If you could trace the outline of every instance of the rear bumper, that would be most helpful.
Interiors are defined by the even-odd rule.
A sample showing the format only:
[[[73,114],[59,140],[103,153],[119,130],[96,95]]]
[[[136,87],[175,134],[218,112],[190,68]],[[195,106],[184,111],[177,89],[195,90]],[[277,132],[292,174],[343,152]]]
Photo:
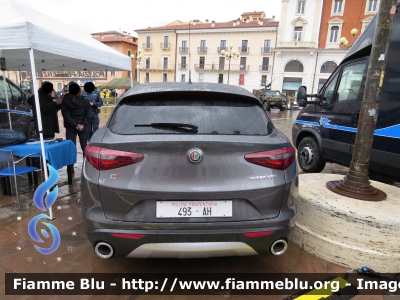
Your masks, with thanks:
[[[282,239],[288,242],[293,228],[288,226],[279,227],[227,230],[126,230],[98,229],[86,232],[88,238],[94,247],[100,242],[104,242],[110,245],[114,251],[113,257],[156,258],[164,257],[175,258],[192,258],[205,257],[228,256],[241,256],[263,254],[271,254],[270,247],[276,241]],[[274,231],[268,235],[253,237],[245,236],[247,232]],[[139,238],[125,238],[112,236],[111,233],[127,234],[139,236],[144,235]]]

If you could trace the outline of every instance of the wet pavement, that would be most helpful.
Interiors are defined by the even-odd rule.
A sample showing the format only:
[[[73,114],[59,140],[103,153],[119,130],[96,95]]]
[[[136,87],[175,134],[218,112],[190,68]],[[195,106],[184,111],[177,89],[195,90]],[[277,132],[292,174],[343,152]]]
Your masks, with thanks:
[[[18,183],[22,205],[22,211],[17,211],[16,196],[3,196],[0,190],[0,299],[67,299],[71,296],[5,296],[4,287],[5,273],[181,273],[266,273],[337,273],[344,274],[348,269],[313,256],[307,253],[296,245],[289,243],[288,251],[282,256],[267,256],[233,257],[201,259],[114,259],[106,260],[98,258],[94,253],[93,249],[85,236],[80,209],[80,172],[82,161],[82,154],[78,147],[78,162],[75,166],[75,171],[72,185],[67,185],[67,179],[66,168],[59,170],[59,196],[53,207],[53,212],[55,220],[51,222],[59,231],[61,235],[61,244],[56,251],[48,255],[42,255],[34,248],[34,244],[27,231],[28,224],[31,218],[43,212],[32,205],[33,194],[37,186],[33,184],[29,184],[26,178],[21,178]],[[276,127],[282,130],[291,140],[291,126],[299,111],[290,111],[280,112],[274,109],[269,113]],[[72,296],[72,299],[187,299],[189,296],[95,296]],[[283,299],[283,296],[240,296],[225,294],[212,296],[190,296],[191,299],[221,299],[221,297],[236,299]],[[328,163],[323,172],[345,174],[347,168]],[[104,125],[112,111],[113,107],[102,107],[100,117],[101,121],[100,126]],[[362,299],[395,299],[388,296],[363,296]],[[61,133],[56,136],[65,138],[65,130],[60,119]],[[360,295],[352,299],[361,299]],[[46,244],[40,245],[45,247],[50,245]]]

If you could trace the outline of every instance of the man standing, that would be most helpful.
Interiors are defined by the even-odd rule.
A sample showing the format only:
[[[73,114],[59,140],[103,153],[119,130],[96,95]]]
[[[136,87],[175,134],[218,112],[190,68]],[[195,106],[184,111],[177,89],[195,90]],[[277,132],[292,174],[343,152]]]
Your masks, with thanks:
[[[86,81],[84,85],[84,91],[82,92],[82,96],[86,98],[89,102],[91,106],[91,112],[92,112],[90,121],[89,134],[89,140],[93,134],[99,127],[100,120],[98,115],[100,111],[99,107],[101,107],[103,103],[99,93],[95,88],[94,84],[90,81]]]
[[[52,98],[53,86],[52,82],[44,81],[42,85],[38,92],[40,106],[43,135],[44,139],[55,139],[55,133],[59,133],[58,112],[61,108],[62,99],[56,98]],[[35,118],[35,125],[38,139],[39,135],[38,125],[36,117],[36,108],[35,97],[31,96],[28,100],[28,104],[32,105],[33,114]]]

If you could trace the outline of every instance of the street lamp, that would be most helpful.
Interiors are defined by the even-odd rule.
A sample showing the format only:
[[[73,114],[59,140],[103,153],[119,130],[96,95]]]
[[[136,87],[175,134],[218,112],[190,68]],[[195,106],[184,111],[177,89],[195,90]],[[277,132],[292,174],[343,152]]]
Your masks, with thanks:
[[[343,46],[345,49],[348,44],[348,40],[344,37],[341,37],[339,41],[342,46],[343,44]]]
[[[140,64],[142,61],[146,61],[150,58],[147,56],[143,56],[141,53],[141,51],[143,50],[139,49],[136,55],[136,57],[132,53],[131,58],[132,59],[137,61],[137,71],[138,75],[137,79],[139,84],[140,76]]]
[[[229,52],[228,52],[224,50],[221,51],[221,55],[224,56],[225,56],[226,60],[228,60],[229,61],[228,76],[227,84],[229,85],[230,68],[231,60],[232,58],[237,59],[238,59],[239,55],[240,55],[239,52],[234,51],[232,52],[233,45],[231,43],[229,46]]]
[[[358,29],[357,28],[353,28],[351,31],[352,37],[352,46],[354,43],[354,36],[358,33]]]

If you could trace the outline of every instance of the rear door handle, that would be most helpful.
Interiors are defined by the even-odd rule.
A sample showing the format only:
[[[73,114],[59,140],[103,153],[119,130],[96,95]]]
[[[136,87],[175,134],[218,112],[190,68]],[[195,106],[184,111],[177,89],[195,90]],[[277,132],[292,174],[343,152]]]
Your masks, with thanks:
[[[352,122],[353,122],[357,123],[359,118],[359,112],[354,112],[351,114],[351,118]]]

